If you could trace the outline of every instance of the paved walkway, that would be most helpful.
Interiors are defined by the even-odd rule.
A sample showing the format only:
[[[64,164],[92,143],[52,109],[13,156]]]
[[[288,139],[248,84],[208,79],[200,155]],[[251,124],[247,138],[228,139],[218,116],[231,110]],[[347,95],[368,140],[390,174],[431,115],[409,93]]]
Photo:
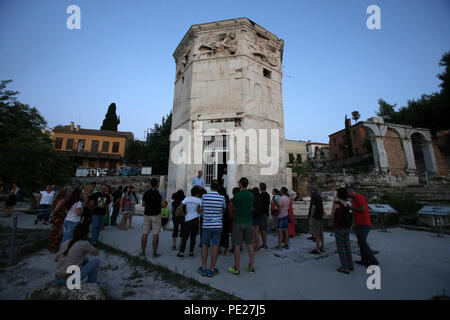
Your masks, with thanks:
[[[377,231],[369,232],[369,242],[372,248],[381,252],[376,255],[381,264],[381,290],[367,290],[366,282],[369,275],[362,266],[355,265],[355,271],[348,275],[336,272],[339,262],[332,235],[326,232],[325,237],[327,253],[316,257],[307,252],[313,248],[313,243],[306,239],[307,235],[300,235],[291,240],[289,250],[276,251],[271,249],[263,250],[256,254],[255,263],[256,273],[252,275],[244,270],[249,260],[246,251],[241,258],[241,275],[238,277],[227,272],[227,268],[234,264],[233,257],[220,255],[217,265],[220,271],[218,275],[212,278],[203,277],[196,272],[201,263],[200,248],[196,246],[194,258],[178,258],[172,249],[171,231],[161,231],[159,253],[163,255],[156,259],[149,259],[152,263],[156,263],[224,291],[245,299],[429,299],[437,295],[450,295],[450,237],[438,238],[434,233],[406,230],[397,228],[385,233]],[[110,226],[100,233],[100,241],[137,256],[140,251],[142,216],[135,216],[133,222],[135,229],[124,231]],[[34,216],[17,213],[19,217],[19,228],[49,228],[49,226],[34,225]],[[269,247],[276,246],[276,238],[272,235],[268,236]],[[352,235],[355,261],[359,258],[355,239]],[[0,218],[0,224],[10,224],[10,218]],[[149,241],[147,251],[151,253],[151,235]]]

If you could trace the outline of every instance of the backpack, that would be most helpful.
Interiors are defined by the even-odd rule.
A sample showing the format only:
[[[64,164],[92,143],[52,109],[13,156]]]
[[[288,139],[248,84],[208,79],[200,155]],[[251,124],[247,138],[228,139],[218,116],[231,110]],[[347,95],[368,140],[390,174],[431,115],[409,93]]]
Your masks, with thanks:
[[[170,213],[170,211],[168,207],[167,206],[161,209],[161,216],[165,218],[168,218]]]
[[[182,208],[178,206],[178,207],[175,208],[175,216],[179,217],[181,216],[185,216],[185,212],[184,212],[183,208]]]
[[[344,211],[339,222],[342,227],[344,228],[348,228],[352,226],[353,222],[353,217],[349,206],[344,206]]]
[[[271,203],[271,212],[273,216],[277,216],[279,214],[279,210],[278,205],[276,201],[277,200],[273,200]]]

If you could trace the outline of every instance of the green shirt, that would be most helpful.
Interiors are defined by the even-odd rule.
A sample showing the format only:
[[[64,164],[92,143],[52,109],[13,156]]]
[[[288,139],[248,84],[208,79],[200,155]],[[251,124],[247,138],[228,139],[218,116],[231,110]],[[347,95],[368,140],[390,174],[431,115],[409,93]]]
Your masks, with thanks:
[[[252,212],[254,197],[253,193],[249,190],[245,189],[247,190],[242,190],[236,194],[233,198],[232,202],[236,209],[236,215],[234,219],[234,223],[240,223],[247,224],[252,222]]]

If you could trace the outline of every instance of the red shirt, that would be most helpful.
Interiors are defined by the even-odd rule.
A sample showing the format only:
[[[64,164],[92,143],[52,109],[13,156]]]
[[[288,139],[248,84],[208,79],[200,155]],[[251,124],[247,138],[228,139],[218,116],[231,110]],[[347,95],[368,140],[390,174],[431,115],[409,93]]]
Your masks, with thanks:
[[[352,207],[354,208],[358,208],[362,206],[364,206],[364,212],[358,211],[353,210],[353,214],[354,220],[356,226],[371,226],[371,222],[369,212],[368,204],[366,199],[363,195],[359,194],[356,194],[352,201]]]

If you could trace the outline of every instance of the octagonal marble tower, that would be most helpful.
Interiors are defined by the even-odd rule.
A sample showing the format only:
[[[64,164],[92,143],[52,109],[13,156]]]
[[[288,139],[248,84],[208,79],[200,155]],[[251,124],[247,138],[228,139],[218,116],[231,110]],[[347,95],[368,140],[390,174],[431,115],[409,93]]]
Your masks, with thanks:
[[[282,73],[283,41],[270,32],[246,18],[240,18],[191,26],[173,54],[176,63],[176,67],[169,168],[166,196],[170,197],[176,190],[181,189],[190,194],[191,183],[198,170],[203,170],[207,185],[214,179],[220,179],[225,166],[227,170],[227,193],[231,194],[232,188],[238,185],[239,178],[244,176],[249,179],[249,187],[259,186],[259,182],[266,182],[269,192],[272,187],[279,188],[286,184],[284,141],[284,127],[282,97]],[[259,129],[267,129],[266,146],[261,146],[261,134],[257,136],[258,143],[253,139],[243,145],[243,141],[232,135],[239,130],[245,132],[255,131],[259,133]],[[267,154],[275,157],[277,170],[268,174],[260,170],[271,166],[261,160],[259,149],[268,148]],[[181,148],[179,144],[182,139],[174,138],[174,133],[180,129],[191,134],[190,146]],[[213,128],[218,131],[208,138],[202,137],[201,150],[194,148],[194,133],[204,133]],[[252,162],[249,150],[258,144],[258,156],[257,163]],[[177,156],[183,155],[191,159],[187,163],[173,162]],[[237,162],[236,154],[241,155],[244,149],[246,163]],[[279,133],[271,138],[271,128]],[[195,162],[194,158],[200,155],[202,160]],[[276,143],[270,143],[273,137]]]

